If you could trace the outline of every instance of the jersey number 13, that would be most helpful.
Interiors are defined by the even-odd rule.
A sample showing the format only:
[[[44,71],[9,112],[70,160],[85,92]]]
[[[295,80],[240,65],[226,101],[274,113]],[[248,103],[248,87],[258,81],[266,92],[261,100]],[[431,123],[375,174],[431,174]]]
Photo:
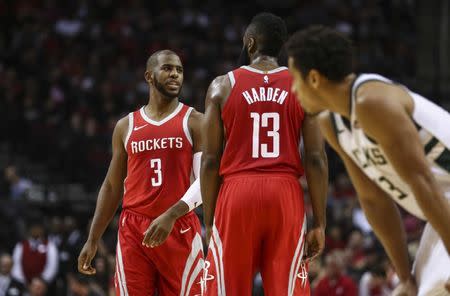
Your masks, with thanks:
[[[280,146],[279,127],[280,129],[280,117],[278,113],[273,112],[260,114],[255,112],[251,112],[250,116],[253,120],[253,129],[252,152],[252,158],[260,158],[258,157],[266,158],[275,158],[279,156]],[[270,137],[272,140],[272,151],[269,151],[269,145],[266,143],[260,143],[260,128],[268,128],[267,137]]]

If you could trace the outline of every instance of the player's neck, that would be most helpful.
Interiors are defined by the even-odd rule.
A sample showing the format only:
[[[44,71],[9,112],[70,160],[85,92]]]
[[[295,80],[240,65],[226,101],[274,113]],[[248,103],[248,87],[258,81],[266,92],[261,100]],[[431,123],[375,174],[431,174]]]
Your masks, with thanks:
[[[352,73],[345,78],[343,82],[333,84],[327,89],[327,93],[328,109],[333,112],[337,113],[349,119],[351,114],[350,113],[351,88],[353,82],[356,76],[356,75]]]
[[[144,108],[144,110],[148,117],[154,120],[160,120],[162,119],[174,111],[177,107],[179,103],[178,98],[174,98],[170,99],[168,98],[164,98],[161,96],[154,95],[150,95],[148,103]]]
[[[268,71],[279,67],[278,61],[276,57],[266,56],[268,55],[254,54],[256,55],[251,58],[251,61],[250,66],[259,70]]]

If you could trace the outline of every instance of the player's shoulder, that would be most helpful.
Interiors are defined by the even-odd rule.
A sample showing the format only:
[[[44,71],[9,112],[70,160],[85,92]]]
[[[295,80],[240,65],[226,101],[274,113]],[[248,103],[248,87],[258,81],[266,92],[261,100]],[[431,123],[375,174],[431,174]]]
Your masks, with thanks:
[[[189,116],[189,121],[188,119],[189,126],[194,126],[198,125],[202,122],[204,115],[204,114],[198,111],[194,108],[192,108],[192,110]]]
[[[406,109],[409,98],[405,91],[400,89],[396,86],[390,85],[382,82],[375,81],[373,82],[369,82],[362,85],[357,90],[353,104],[354,111],[359,122],[363,128],[370,124],[378,125],[380,120],[384,121],[390,119],[386,117],[394,116],[395,114],[399,114],[398,111],[402,112]]]
[[[203,118],[204,114],[198,111],[194,108],[193,108],[190,114],[189,120],[197,121],[201,121]]]
[[[127,133],[130,122],[129,118],[129,114],[127,114],[127,115],[120,118],[116,123],[115,129],[114,129],[116,134],[117,133],[121,135],[121,136]]]
[[[211,83],[208,89],[207,96],[207,100],[209,100],[214,103],[221,104],[226,100],[230,93],[231,92],[232,84],[230,80],[229,75],[225,74],[226,75],[221,75],[216,77]]]
[[[210,87],[214,87],[219,88],[224,87],[231,86],[231,84],[230,79],[228,74],[223,74],[225,75],[222,75],[215,77],[211,83]]]
[[[409,96],[405,88],[401,85],[393,82],[381,76],[377,75],[365,75],[369,76],[359,84],[354,91],[355,101],[354,99],[355,109],[357,113],[361,112],[370,113],[376,110],[404,105],[405,101]],[[372,76],[376,78],[371,79]]]
[[[123,127],[127,128],[129,123],[129,116],[130,118],[129,114],[128,114],[124,116],[119,119],[118,120],[116,123],[116,127],[119,128],[125,128]]]

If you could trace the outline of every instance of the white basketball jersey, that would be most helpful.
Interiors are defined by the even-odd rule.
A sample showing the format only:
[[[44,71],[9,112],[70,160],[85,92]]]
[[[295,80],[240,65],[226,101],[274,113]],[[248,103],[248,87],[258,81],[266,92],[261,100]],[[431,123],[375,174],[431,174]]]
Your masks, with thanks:
[[[394,84],[391,80],[376,74],[362,74],[357,77],[352,86],[350,106],[351,110],[351,118],[350,122],[345,118],[336,113],[331,113],[331,118],[339,144],[348,155],[366,175],[387,193],[392,199],[409,212],[420,218],[425,220],[425,216],[418,205],[409,186],[398,175],[380,146],[373,140],[368,137],[359,126],[354,107],[356,91],[361,84],[370,81],[377,81]],[[431,169],[435,177],[446,196],[450,199],[450,113],[423,97],[405,88],[415,103],[412,118],[417,127],[424,150]],[[409,141],[405,138],[399,138],[398,141]]]

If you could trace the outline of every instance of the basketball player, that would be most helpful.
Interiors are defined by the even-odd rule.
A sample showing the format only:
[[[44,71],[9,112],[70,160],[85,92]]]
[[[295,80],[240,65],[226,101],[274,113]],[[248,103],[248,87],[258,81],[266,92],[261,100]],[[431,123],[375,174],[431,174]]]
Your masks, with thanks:
[[[183,81],[183,67],[179,57],[169,49],[154,53],[148,60],[145,77],[150,87],[150,91],[148,104],[118,121],[113,134],[113,156],[108,172],[100,190],[97,205],[88,239],[82,250],[78,259],[78,270],[85,274],[95,274],[95,270],[90,264],[96,253],[98,242],[118,207],[123,192],[123,210],[120,217],[116,260],[115,286],[117,295],[192,295],[199,295],[201,291],[200,281],[203,264],[202,243],[198,218],[191,210],[201,202],[199,181],[194,182],[190,187],[191,170],[198,177],[200,161],[200,128],[201,114],[179,102],[178,97]]]
[[[306,268],[303,264],[306,225],[303,192],[298,179],[304,173],[298,149],[302,134],[305,148],[304,164],[315,216],[314,227],[308,236],[310,244],[309,256],[317,255],[324,246],[325,204],[328,181],[327,161],[323,142],[317,124],[303,110],[291,90],[292,78],[286,68],[278,66],[277,57],[288,33],[283,20],[273,14],[263,13],[255,16],[246,30],[243,40],[243,56],[248,56],[250,65],[239,68],[215,79],[211,84],[207,93],[206,102],[204,147],[201,172],[201,185],[204,207],[204,219],[207,229],[208,252],[203,279],[206,283],[206,295],[251,295],[253,278],[257,271],[261,272],[265,295],[309,295]]]
[[[294,34],[288,43],[289,66],[294,76],[294,88],[307,112],[316,113],[326,110],[320,114],[321,130],[330,144],[342,158],[358,193],[361,204],[368,219],[394,265],[401,281],[400,286],[394,291],[394,295],[417,295],[409,261],[405,233],[396,203],[414,215],[429,222],[425,228],[416,259],[414,271],[419,295],[428,295],[432,289],[444,289],[444,283],[450,276],[450,203],[445,197],[450,197],[450,114],[420,95],[377,74],[367,74],[355,75],[352,71],[352,49],[350,41],[331,29],[319,25]]]

